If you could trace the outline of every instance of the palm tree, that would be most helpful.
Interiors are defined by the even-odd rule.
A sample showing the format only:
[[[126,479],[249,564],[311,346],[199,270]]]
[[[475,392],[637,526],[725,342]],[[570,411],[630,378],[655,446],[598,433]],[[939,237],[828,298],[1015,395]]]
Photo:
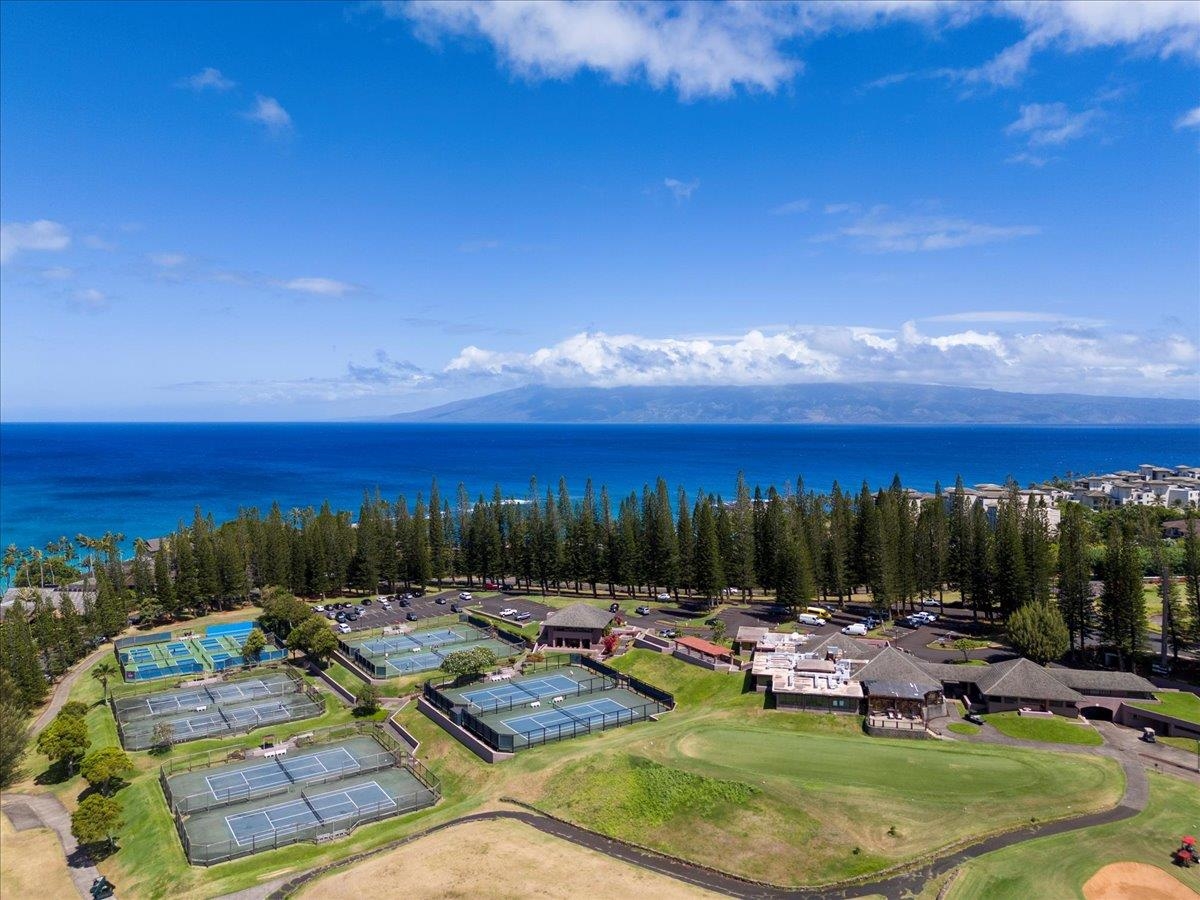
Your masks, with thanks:
[[[104,698],[107,699],[109,679],[116,677],[119,673],[117,666],[110,660],[103,660],[93,667],[91,673],[91,677],[97,681],[101,682]]]

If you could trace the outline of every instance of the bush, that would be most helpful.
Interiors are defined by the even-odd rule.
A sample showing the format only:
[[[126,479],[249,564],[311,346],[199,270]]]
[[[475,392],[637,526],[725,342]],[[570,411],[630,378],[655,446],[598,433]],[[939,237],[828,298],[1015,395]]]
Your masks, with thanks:
[[[361,715],[368,715],[376,712],[379,708],[379,692],[375,685],[368,683],[364,683],[356,692],[356,702],[355,713]]]

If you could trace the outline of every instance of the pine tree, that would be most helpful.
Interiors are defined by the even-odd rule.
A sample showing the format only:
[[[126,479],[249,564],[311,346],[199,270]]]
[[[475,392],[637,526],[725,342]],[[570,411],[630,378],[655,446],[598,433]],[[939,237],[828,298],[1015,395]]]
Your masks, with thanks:
[[[20,705],[25,709],[30,709],[42,703],[47,690],[47,682],[37,658],[37,648],[30,628],[25,605],[18,595],[0,622],[0,668],[11,676],[19,691]]]
[[[1189,509],[1184,519],[1183,576],[1186,597],[1189,603],[1194,631],[1200,632],[1200,532],[1200,521],[1193,510]]]
[[[1045,508],[1030,494],[1022,521],[1022,531],[1024,558],[1026,567],[1027,591],[1026,602],[1048,602],[1051,597],[1052,587],[1053,554]]]
[[[1087,526],[1082,507],[1078,504],[1070,503],[1064,507],[1058,531],[1059,544],[1057,569],[1058,575],[1057,585],[1059,606],[1067,626],[1069,635],[1069,649],[1083,651],[1086,637],[1094,625],[1094,608],[1090,586],[1091,568],[1088,558],[1088,543]]]
[[[970,534],[969,545],[971,554],[966,568],[973,617],[977,619],[980,612],[984,613],[990,622],[993,618],[994,612],[995,570],[993,540],[986,512],[981,501],[977,501],[971,506],[970,517]]]
[[[1009,616],[1028,600],[1030,595],[1022,532],[1021,514],[1022,510],[1016,484],[1012,482],[1007,496],[998,504],[994,539],[995,579],[995,598],[1002,616]]]
[[[436,477],[431,483],[430,500],[430,514],[428,526],[428,538],[430,558],[430,576],[441,587],[446,565],[445,557],[446,551],[441,508],[441,499]]]
[[[741,591],[744,600],[751,600],[755,585],[756,555],[754,519],[754,506],[744,474],[739,471],[737,481],[732,522],[733,530],[733,551],[725,566],[727,581]]]
[[[694,514],[694,541],[693,563],[695,574],[695,586],[698,594],[706,599],[711,604],[714,598],[719,597],[724,585],[724,575],[721,564],[716,517],[713,508],[713,498],[701,492],[697,496]]]
[[[1145,605],[1142,587],[1141,566],[1137,543],[1130,527],[1113,521],[1107,536],[1104,561],[1104,589],[1101,599],[1100,629],[1103,640],[1117,650],[1119,667],[1124,668],[1125,658],[1141,650],[1146,627]]]
[[[161,545],[154,558],[154,591],[161,607],[168,616],[174,616],[177,606],[174,585],[171,575],[168,549]]]
[[[697,585],[695,561],[695,549],[696,538],[691,513],[688,508],[688,498],[684,488],[680,487],[678,491],[676,523],[676,544],[679,549],[679,584],[688,596]]]

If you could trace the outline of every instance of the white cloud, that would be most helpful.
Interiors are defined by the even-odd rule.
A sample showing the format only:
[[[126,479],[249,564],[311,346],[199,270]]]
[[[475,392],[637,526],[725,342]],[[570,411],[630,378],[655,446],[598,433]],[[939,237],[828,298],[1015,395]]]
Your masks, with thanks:
[[[246,118],[263,125],[274,134],[281,134],[291,130],[293,122],[290,115],[275,98],[256,93],[255,106],[244,114]]]
[[[0,263],[8,263],[20,253],[28,251],[58,251],[66,248],[71,242],[69,231],[61,223],[43,219],[30,222],[11,222],[0,225]]]
[[[332,279],[320,277],[300,277],[276,283],[278,286],[290,291],[317,295],[339,297],[356,290],[356,286],[348,283]]]
[[[1037,168],[1044,166],[1051,160],[1047,157],[1026,151],[1022,151],[1006,158],[1005,162],[1011,164],[1025,164]]]
[[[820,235],[814,240],[827,241],[847,239],[860,248],[872,252],[908,252],[944,250],[1002,242],[1039,233],[1039,227],[1026,225],[993,225],[951,216],[897,213],[884,206],[877,206],[831,234]]]
[[[823,212],[828,215],[839,215],[845,213],[855,212],[860,209],[860,205],[856,203],[846,203],[829,203],[824,205]]]
[[[802,198],[778,205],[770,211],[772,215],[788,215],[807,211],[811,206],[810,200]]]
[[[689,182],[683,182],[674,178],[665,178],[663,183],[665,188],[672,194],[676,201],[681,201],[689,199],[698,187],[700,183],[697,178]]]
[[[52,281],[62,281],[69,280],[74,277],[75,272],[73,268],[59,266],[61,267],[53,267],[42,270],[40,274],[44,279]]]
[[[1194,0],[1140,0],[1136,2],[1100,2],[1096,0],[979,3],[972,0],[888,0],[882,3],[865,0],[782,0],[772,3],[693,3],[632,0],[505,0],[417,0],[407,3],[385,0],[377,5],[389,17],[407,19],[421,38],[434,44],[444,37],[482,38],[491,44],[501,62],[526,79],[568,78],[584,70],[600,73],[618,84],[641,80],[658,89],[672,89],[683,99],[727,96],[738,90],[776,91],[804,69],[795,51],[796,40],[884,27],[899,21],[917,22],[934,31],[952,29],[984,16],[1015,21],[1024,35],[989,61],[974,67],[939,72],[969,85],[1011,86],[1023,78],[1036,54],[1053,49],[1068,53],[1101,47],[1119,47],[1140,54],[1200,59],[1200,15]],[[876,85],[896,84],[912,76],[912,72],[878,78]]]
[[[97,312],[108,308],[108,296],[103,292],[94,288],[76,290],[72,295],[73,302],[80,310],[88,312]]]
[[[1006,128],[1006,134],[1025,136],[1031,147],[1044,146],[1060,146],[1081,136],[1089,130],[1100,114],[1099,110],[1094,108],[1073,112],[1062,102],[1042,104],[1037,103],[1025,104],[1020,107],[1020,116]]]
[[[1200,105],[1188,111],[1179,117],[1175,123],[1175,128],[1179,129],[1200,128]]]
[[[236,82],[228,78],[218,69],[211,67],[207,67],[180,81],[179,85],[198,91],[209,89],[220,91],[227,91],[236,86]]]
[[[183,265],[188,261],[188,257],[184,254],[176,252],[161,252],[148,254],[148,258],[153,264],[162,268],[176,268]]]
[[[94,234],[84,235],[83,241],[84,245],[90,249],[107,252],[111,252],[117,249],[117,244],[102,237],[102,236]]]
[[[538,382],[556,385],[585,385],[780,384],[813,381],[900,381],[962,385],[1017,390],[1176,396],[1195,396],[1200,378],[1200,350],[1190,337],[1060,325],[1032,331],[967,330],[929,334],[910,321],[897,330],[844,326],[802,326],[771,334],[757,329],[726,339],[653,338],[595,332],[576,334],[558,343],[528,352],[496,351],[472,345],[463,349],[446,367],[445,375],[453,379],[475,378],[508,383]]]

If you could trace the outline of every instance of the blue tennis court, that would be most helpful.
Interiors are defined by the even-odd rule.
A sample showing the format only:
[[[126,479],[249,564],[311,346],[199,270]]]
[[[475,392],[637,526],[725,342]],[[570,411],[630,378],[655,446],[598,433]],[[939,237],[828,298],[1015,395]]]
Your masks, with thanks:
[[[461,693],[465,700],[485,711],[494,710],[501,706],[507,706],[514,701],[519,702],[530,698],[537,699],[559,695],[574,695],[579,687],[577,682],[563,674],[554,674],[519,682],[507,682]]]
[[[258,839],[280,832],[286,832],[352,817],[362,808],[377,809],[396,806],[395,801],[376,781],[302,798],[261,809],[225,817],[226,824],[235,841],[241,846],[254,843]]]
[[[394,673],[406,674],[437,669],[441,666],[442,657],[431,651],[420,651],[416,648],[420,652],[408,653],[399,653],[384,660],[386,668]]]
[[[609,697],[600,697],[579,704],[566,707],[555,707],[542,711],[525,714],[501,721],[501,725],[517,734],[525,734],[550,729],[555,729],[576,723],[591,723],[595,721],[603,721],[605,717],[631,709]]]
[[[461,634],[449,628],[414,632],[408,636],[414,641],[425,647],[437,646],[447,644],[461,643],[475,639],[479,635],[471,635]]]
[[[332,749],[292,758],[276,757],[257,765],[235,771],[206,776],[205,781],[214,797],[221,799],[250,794],[295,782],[302,782],[331,773],[357,771],[360,767],[357,758],[342,746]]]
[[[404,635],[384,636],[365,641],[358,646],[361,651],[374,656],[381,656],[388,653],[408,651],[420,646],[418,642]]]

